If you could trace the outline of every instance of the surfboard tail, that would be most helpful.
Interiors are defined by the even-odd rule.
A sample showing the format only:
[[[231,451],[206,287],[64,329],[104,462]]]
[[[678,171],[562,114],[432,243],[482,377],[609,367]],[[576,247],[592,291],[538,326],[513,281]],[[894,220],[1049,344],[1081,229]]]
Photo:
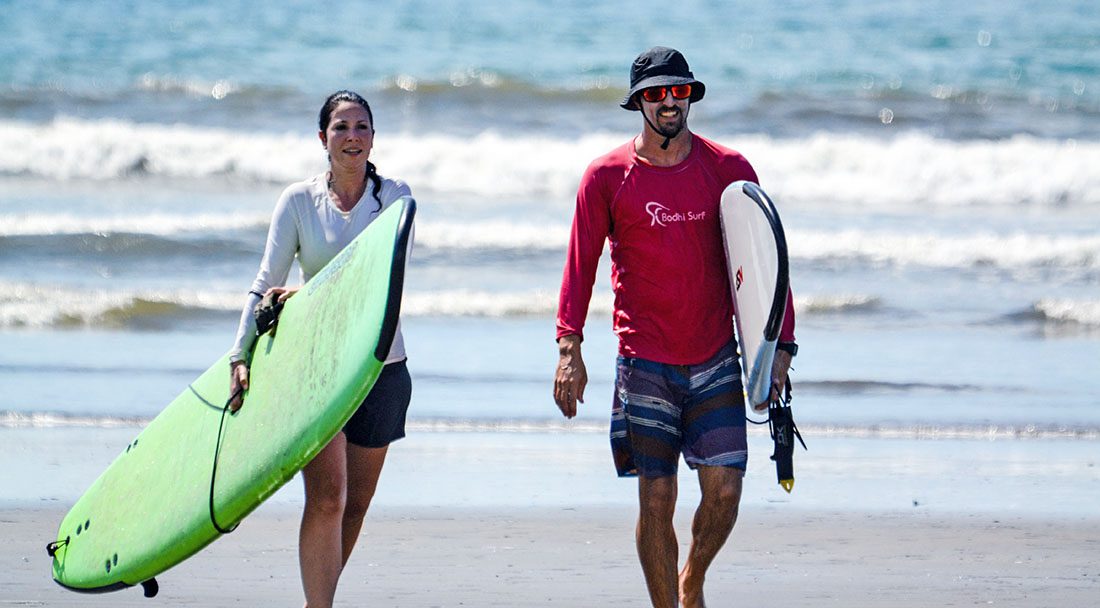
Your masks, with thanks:
[[[752,405],[762,404],[769,400],[771,388],[771,371],[777,344],[777,340],[771,340],[762,343],[756,353],[755,358],[748,370],[746,370],[748,381],[746,390]]]

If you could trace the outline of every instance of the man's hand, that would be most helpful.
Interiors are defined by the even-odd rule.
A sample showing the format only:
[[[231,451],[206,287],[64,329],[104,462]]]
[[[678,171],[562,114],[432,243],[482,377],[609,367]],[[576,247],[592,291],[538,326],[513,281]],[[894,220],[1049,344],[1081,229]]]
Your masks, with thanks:
[[[774,355],[773,366],[771,374],[771,389],[768,401],[760,404],[754,404],[753,410],[758,413],[767,411],[769,404],[776,401],[780,400],[781,392],[785,386],[791,362],[791,356],[788,352],[781,350],[777,350]]]
[[[587,373],[581,354],[581,337],[576,335],[567,335],[559,339],[559,361],[555,376],[554,389],[554,400],[565,417],[572,418],[577,415],[577,402],[583,403],[584,392],[587,382]]]

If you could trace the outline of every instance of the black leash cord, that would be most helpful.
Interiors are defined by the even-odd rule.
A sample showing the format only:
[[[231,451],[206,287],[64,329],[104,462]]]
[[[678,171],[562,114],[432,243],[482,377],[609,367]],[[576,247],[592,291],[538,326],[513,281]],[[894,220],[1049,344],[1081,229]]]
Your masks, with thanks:
[[[220,455],[225,419],[232,402],[243,394],[244,387],[240,386],[228,399],[222,409],[210,479],[209,504],[209,514],[212,525],[220,534],[228,534],[235,530],[240,522],[228,528],[221,526],[216,518],[214,502],[215,484]],[[280,302],[273,293],[264,307],[264,295],[254,291],[248,293],[262,297],[261,302],[253,311],[257,323],[256,338],[251,345],[250,350],[255,348],[260,336],[270,330],[273,332],[285,302]]]
[[[47,552],[50,557],[54,557],[59,549],[69,543],[71,537],[67,536],[65,539],[57,541],[52,542],[47,544]]]
[[[215,513],[214,499],[216,475],[218,467],[225,419],[232,401],[243,393],[243,386],[229,397],[222,410],[217,437],[212,469],[210,480],[209,503],[209,515],[212,524],[217,531],[222,534],[227,534],[232,532],[238,527],[239,523],[227,528],[221,526],[217,520]]]

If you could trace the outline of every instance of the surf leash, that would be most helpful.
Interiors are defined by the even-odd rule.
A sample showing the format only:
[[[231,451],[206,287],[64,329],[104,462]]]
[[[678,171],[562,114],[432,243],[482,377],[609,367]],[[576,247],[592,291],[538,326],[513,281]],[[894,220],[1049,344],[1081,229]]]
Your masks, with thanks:
[[[240,521],[228,528],[221,525],[217,520],[214,502],[216,478],[219,464],[226,417],[229,412],[231,403],[243,394],[244,388],[240,387],[231,395],[222,408],[218,431],[210,480],[209,504],[209,517],[214,528],[221,534],[228,534],[232,532],[239,526]],[[269,293],[261,296],[261,301],[254,307],[253,312],[256,323],[256,338],[270,331],[273,336],[281,313],[286,301],[278,301],[278,294]],[[253,350],[256,345],[255,340],[252,345]],[[255,292],[250,293],[261,295]]]
[[[55,557],[57,551],[62,547],[66,545],[70,542],[71,537],[67,536],[65,539],[52,542],[47,544],[47,552],[50,557]]]
[[[155,597],[159,591],[159,584],[154,577],[140,583],[143,590],[144,597],[149,598]],[[47,544],[46,550],[49,556],[57,561],[57,552],[63,547],[67,545],[71,542],[71,536],[66,536],[66,538],[56,541]],[[90,591],[94,592],[105,591],[111,591],[131,586],[125,583],[118,583],[93,590],[72,588],[58,581],[62,586],[75,591]]]
[[[773,455],[769,458],[776,463],[777,480],[779,484],[788,494],[792,491],[794,483],[793,461],[794,439],[796,438],[804,449],[808,449],[794,421],[790,404],[792,398],[791,393],[791,384],[789,376],[786,383],[783,397],[769,404],[769,412],[768,421],[770,434],[774,444]]]
[[[211,523],[218,532],[222,534],[228,534],[232,532],[239,526],[239,522],[227,528],[220,525],[216,517],[214,501],[216,476],[218,468],[226,415],[229,411],[231,403],[239,396],[243,393],[243,387],[239,387],[228,399],[222,409],[219,425],[210,480],[209,503],[209,515]]]

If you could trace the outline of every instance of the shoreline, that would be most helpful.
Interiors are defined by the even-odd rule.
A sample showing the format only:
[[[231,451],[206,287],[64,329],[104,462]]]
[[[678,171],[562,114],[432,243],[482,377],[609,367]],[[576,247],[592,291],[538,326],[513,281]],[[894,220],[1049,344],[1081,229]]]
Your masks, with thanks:
[[[894,421],[870,423],[866,425],[810,422],[799,426],[808,435],[831,438],[850,439],[963,440],[1001,441],[1022,440],[1069,440],[1100,441],[1100,425],[1085,422],[1076,424],[1054,423],[1026,423]],[[552,417],[496,417],[410,416],[405,424],[408,434],[433,433],[586,434],[608,434],[609,421],[604,417],[583,416],[570,420]],[[83,429],[89,432],[110,429],[130,429],[135,435],[151,422],[156,416],[135,416],[83,414],[54,411],[17,411],[0,409],[0,432],[10,429]],[[768,432],[767,427],[757,424],[748,426],[749,435],[765,436]]]
[[[707,593],[715,605],[952,606],[982,604],[1013,606],[1088,605],[1100,592],[1100,517],[1051,517],[935,514],[925,511],[863,513],[812,512],[780,506],[742,507],[740,522],[708,575]],[[378,507],[369,514],[364,533],[342,579],[336,606],[644,606],[646,597],[633,543],[634,508],[602,507],[565,508],[535,507],[522,508]],[[300,596],[296,547],[298,511],[290,505],[268,504],[255,511],[237,530],[161,576],[158,600],[165,605],[299,605]],[[44,546],[65,511],[57,505],[40,508],[0,508],[0,531],[11,542],[2,559],[7,581],[0,590],[0,605],[57,606],[149,606],[139,587],[101,595],[74,594],[52,582]],[[686,553],[691,509],[679,508],[676,521],[682,556]]]
[[[794,453],[796,488],[788,495],[776,483],[771,439],[761,433],[749,433],[750,454],[742,507],[750,509],[779,506],[810,514],[818,512],[865,513],[924,511],[938,517],[975,514],[1051,518],[1095,515],[1095,497],[1100,494],[1100,463],[1094,441],[1075,439],[1026,439],[1022,440],[875,438],[804,434],[810,450]],[[616,478],[604,433],[462,432],[414,432],[392,446],[375,500],[375,507],[411,509],[432,508],[521,509],[528,508],[633,508],[636,503],[636,482]],[[88,429],[76,427],[0,428],[0,469],[8,472],[0,496],[0,509],[66,507],[74,502],[140,430],[134,427]],[[698,484],[687,466],[680,466],[679,509],[691,507],[698,498]],[[299,507],[302,501],[301,482],[293,479],[267,502]]]

